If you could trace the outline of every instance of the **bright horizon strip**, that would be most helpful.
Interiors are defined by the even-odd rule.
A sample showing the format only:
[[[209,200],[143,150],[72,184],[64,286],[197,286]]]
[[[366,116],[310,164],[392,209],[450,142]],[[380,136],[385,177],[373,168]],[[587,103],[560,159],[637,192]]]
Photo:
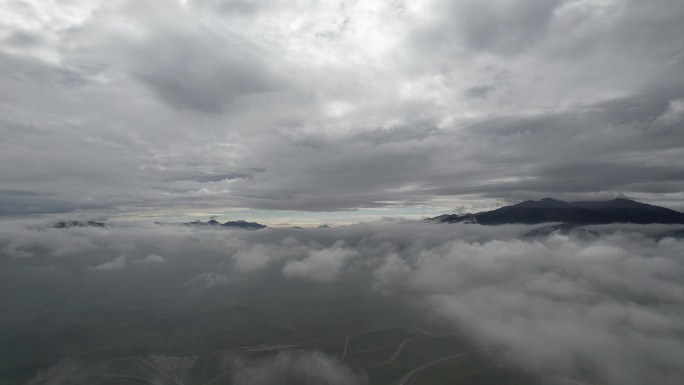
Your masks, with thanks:
[[[454,212],[453,208],[431,207],[409,207],[407,208],[363,208],[355,210],[320,212],[307,211],[239,209],[212,211],[183,211],[172,213],[131,213],[119,216],[119,218],[145,221],[176,222],[182,222],[196,220],[206,221],[213,217],[220,222],[242,220],[261,223],[270,227],[289,227],[293,226],[310,227],[316,227],[321,225],[338,226],[366,222],[380,221],[384,218],[416,220]]]

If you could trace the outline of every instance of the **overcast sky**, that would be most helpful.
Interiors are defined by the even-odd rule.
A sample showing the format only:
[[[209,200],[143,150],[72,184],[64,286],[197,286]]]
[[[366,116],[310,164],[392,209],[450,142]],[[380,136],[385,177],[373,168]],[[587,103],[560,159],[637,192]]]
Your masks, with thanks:
[[[463,208],[473,210],[519,200],[549,196],[564,199],[606,198],[621,195],[684,210],[684,3],[679,0],[334,1],[204,0],[156,1],[0,0],[0,215],[83,212],[135,216],[228,214],[237,208],[244,218],[259,212],[264,222],[299,221],[319,215],[341,221],[368,216],[422,215]],[[348,215],[328,213],[362,209]]]

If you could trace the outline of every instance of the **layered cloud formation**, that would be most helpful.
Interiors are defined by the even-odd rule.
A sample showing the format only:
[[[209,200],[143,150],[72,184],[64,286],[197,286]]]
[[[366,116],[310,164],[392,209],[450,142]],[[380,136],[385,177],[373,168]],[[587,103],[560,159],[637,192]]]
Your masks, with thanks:
[[[125,303],[141,295],[170,298],[182,305],[190,296],[213,298],[217,290],[232,299],[255,290],[278,292],[279,302],[297,301],[286,294],[297,288],[298,293],[379,296],[406,309],[417,319],[444,324],[451,332],[469,335],[480,348],[500,350],[513,363],[549,381],[585,381],[610,384],[677,383],[684,373],[683,305],[684,297],[684,244],[681,239],[644,234],[664,234],[677,226],[594,226],[599,235],[594,238],[557,234],[534,238],[520,237],[535,226],[510,225],[493,227],[462,224],[380,223],[329,229],[269,229],[252,232],[236,230],[122,224],[106,228],[53,229],[4,223],[0,232],[0,262],[5,290],[5,307],[48,302],[57,307],[73,303]],[[298,370],[314,370],[305,377],[315,382],[330,374],[329,384],[363,383],[365,377],[317,353],[299,353],[248,364],[234,380],[242,384],[269,383],[269,376],[300,376]],[[263,365],[263,370],[249,365]]]
[[[9,1],[2,8],[7,17],[0,24],[0,117],[1,212],[5,215],[83,210],[139,212],[244,207],[258,209],[333,210],[421,205],[447,207],[490,199],[505,200],[549,196],[576,198],[625,194],[682,208],[683,175],[679,164],[682,157],[684,25],[684,7],[678,0],[640,1],[594,0],[522,1],[343,1],[339,2],[210,0],[157,1],[73,1],[58,6],[39,1]]]

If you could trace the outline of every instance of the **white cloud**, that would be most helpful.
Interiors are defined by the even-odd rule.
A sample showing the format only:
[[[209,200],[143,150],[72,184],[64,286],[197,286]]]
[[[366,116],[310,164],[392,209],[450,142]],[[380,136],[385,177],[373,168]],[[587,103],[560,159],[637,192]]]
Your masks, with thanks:
[[[678,123],[681,123],[684,117],[684,99],[673,99],[668,102],[668,106],[665,112],[656,119],[665,126],[672,126]]]
[[[230,278],[225,275],[217,273],[211,272],[206,272],[197,275],[187,282],[188,285],[193,286],[200,286],[204,288],[212,288],[218,286],[226,285],[231,282]]]
[[[487,226],[461,224],[445,225],[416,222],[382,222],[327,229],[271,229],[267,231],[238,231],[171,226],[123,224],[102,229],[48,229],[7,222],[0,223],[0,269],[7,273],[4,282],[15,295],[11,301],[33,303],[59,296],[55,288],[86,290],[97,299],[120,301],[136,300],[142,291],[184,301],[198,294],[210,302],[216,298],[203,292],[211,288],[221,298],[249,302],[241,293],[270,293],[277,289],[284,306],[298,298],[286,294],[303,290],[312,295],[376,296],[403,307],[415,320],[438,319],[455,333],[467,334],[477,346],[500,348],[513,362],[551,380],[588,376],[596,383],[629,385],[647,383],[655,378],[659,384],[677,385],[682,377],[684,306],[684,240],[665,236],[683,226],[608,225],[590,227],[600,235],[592,239],[558,234],[528,240],[520,237],[536,226],[513,225]],[[131,261],[160,261],[163,255],[163,268],[146,268]],[[117,245],[126,244],[126,254],[113,257]]]
[[[168,262],[167,261],[164,257],[154,254],[150,254],[142,261],[146,263],[156,264]]]
[[[301,260],[289,260],[283,267],[283,274],[287,277],[322,282],[328,282],[337,279],[346,262],[351,258],[358,255],[356,251],[345,247],[344,241],[340,240],[335,243],[332,248],[310,251],[308,256]]]
[[[679,255],[684,244],[671,238],[657,242],[634,235],[616,233],[588,243],[571,237],[562,241],[550,239],[539,242],[491,240],[482,244],[452,241],[401,261],[395,256],[389,256],[375,272],[376,288],[384,292],[397,292],[397,287],[422,297],[430,310],[464,328],[478,339],[509,349],[509,357],[541,373],[570,378],[580,370],[576,360],[579,356],[595,365],[596,375],[605,383],[640,384],[648,378],[661,378],[665,384],[673,379],[655,368],[643,365],[639,356],[644,355],[669,366],[671,349],[684,350],[684,342],[676,337],[683,314],[672,310],[681,306],[684,295],[684,287],[676,281],[681,278],[683,262]]]
[[[250,272],[260,270],[266,267],[270,259],[270,254],[273,252],[271,246],[261,245],[256,245],[249,249],[238,251],[233,257],[235,260],[235,269],[240,272]]]
[[[107,261],[101,264],[94,266],[90,268],[91,270],[102,271],[118,271],[123,269],[126,265],[126,256],[120,256],[112,260]]]

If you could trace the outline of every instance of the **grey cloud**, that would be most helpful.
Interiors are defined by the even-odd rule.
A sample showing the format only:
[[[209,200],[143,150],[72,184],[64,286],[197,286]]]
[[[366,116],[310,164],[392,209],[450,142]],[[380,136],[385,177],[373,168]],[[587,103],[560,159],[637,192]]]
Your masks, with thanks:
[[[195,181],[201,183],[215,182],[219,182],[224,180],[241,179],[246,178],[250,176],[249,174],[223,174],[221,175],[203,175],[187,177],[184,179]]]
[[[563,194],[632,194],[654,202],[664,191],[680,208],[682,176],[677,169],[681,143],[682,55],[682,8],[678,1],[642,2],[457,2],[453,3],[425,2],[414,6],[378,3],[382,13],[364,3],[302,5],[277,2],[209,1],[174,3],[160,13],[154,2],[119,2],[95,6],[73,3],[68,14],[48,7],[10,8],[17,16],[49,14],[57,24],[30,29],[37,40],[33,49],[3,42],[0,70],[8,74],[1,81],[7,103],[0,106],[0,169],[4,189],[27,191],[38,195],[3,195],[4,215],[78,210],[135,212],[147,207],[181,211],[231,207],[320,211],[420,205],[443,205],[460,198],[485,202]],[[342,24],[345,30],[334,39],[317,39],[319,32],[337,29]],[[25,25],[4,25],[6,36],[25,32]]]
[[[255,177],[248,183],[234,186],[234,192],[241,195],[262,196],[261,200],[252,199],[248,205],[275,208],[303,208],[306,203],[312,210],[320,206],[336,207],[370,205],[375,201],[409,201],[428,200],[433,196],[483,193],[500,198],[521,198],[521,191],[535,192],[537,197],[566,193],[615,192],[675,192],[681,187],[682,175],[675,159],[680,156],[675,133],[661,131],[668,128],[658,122],[658,117],[669,111],[670,100],[678,100],[673,95],[665,94],[656,103],[653,97],[622,100],[585,107],[584,111],[549,113],[527,118],[507,118],[478,123],[458,131],[433,129],[379,130],[341,140],[320,138],[299,150],[296,143],[289,148],[267,142],[261,147],[278,149],[273,154],[279,161],[265,167],[267,171]],[[268,186],[277,186],[276,193],[271,199]],[[413,189],[400,191],[403,184],[414,185]],[[301,207],[297,199],[307,200]],[[268,199],[281,201],[270,205]]]
[[[358,254],[352,249],[344,248],[344,241],[338,241],[329,249],[318,250],[310,252],[306,259],[288,261],[283,267],[283,273],[286,277],[306,279],[314,281],[325,282],[336,280],[340,273],[340,270],[348,260]]]
[[[476,86],[466,90],[465,95],[469,98],[487,98],[487,96],[495,90],[495,86]]]
[[[416,143],[434,136],[444,135],[444,134],[434,127],[430,127],[430,122],[426,122],[427,126],[417,126],[419,122],[415,122],[415,127],[414,125],[403,127],[395,127],[388,129],[380,129],[369,131],[363,131],[351,136],[350,140],[353,141],[378,145],[393,143],[399,143],[403,142],[412,143]]]
[[[213,113],[221,112],[233,106],[239,98],[252,94],[275,91],[278,87],[275,74],[267,68],[264,58],[257,54],[256,49],[249,47],[249,42],[243,41],[236,37],[214,36],[210,30],[203,33],[192,31],[184,32],[160,31],[158,36],[136,48],[140,53],[136,57],[131,69],[132,74],[150,87],[162,99],[174,107]]]
[[[46,63],[40,60],[18,56],[0,53],[0,72],[7,76],[9,80],[20,86],[23,84],[30,84],[38,82],[44,85],[66,86],[81,85],[85,83],[89,74],[88,68],[84,68],[78,69]]]
[[[14,46],[23,47],[27,47],[39,45],[44,42],[43,41],[42,37],[29,31],[17,31],[12,34],[6,38],[6,42]]]
[[[168,261],[162,256],[154,254],[150,254],[142,261],[145,263],[157,264],[158,263],[164,263]]]
[[[244,15],[255,15],[264,10],[265,7],[273,7],[278,5],[276,1],[266,0],[192,0],[189,4],[200,9],[207,8],[213,11],[217,10],[217,11],[225,13],[229,15],[236,14],[241,16]]]
[[[31,196],[43,196],[47,194],[36,193],[38,192],[26,191],[19,190],[5,189],[0,189],[0,195],[10,195]]]
[[[91,267],[92,270],[101,271],[116,271],[121,270],[125,267],[126,263],[126,256],[120,256],[112,260],[103,263],[96,266]]]
[[[683,293],[673,279],[683,267],[670,258],[661,259],[655,256],[667,254],[674,258],[676,248],[670,240],[648,246],[649,241],[630,240],[621,233],[604,238],[596,244],[582,245],[572,241],[550,238],[542,244],[492,241],[479,245],[457,241],[404,259],[392,255],[375,273],[379,291],[394,292],[408,286],[422,293],[432,310],[477,334],[485,341],[511,348],[510,356],[524,365],[540,372],[570,378],[591,367],[598,368],[596,381],[610,383],[641,383],[649,378],[668,383],[675,381],[681,363],[671,359],[677,344],[671,344],[678,329],[677,322],[667,310],[678,307]],[[662,372],[658,369],[639,366],[642,353],[655,358],[673,371]],[[646,277],[653,274],[663,277],[664,281],[654,282]],[[630,247],[637,247],[638,253],[628,251]],[[631,362],[626,369],[619,363]]]
[[[304,385],[308,384],[353,385],[362,385],[368,382],[365,376],[338,362],[335,358],[327,356],[322,353],[316,352],[311,353],[294,351],[296,352],[283,352],[271,358],[267,358],[250,364],[242,369],[233,378],[234,383],[240,385],[263,385],[276,383],[283,384],[298,384]]]
[[[520,54],[529,46],[533,45],[539,39],[544,38],[555,11],[566,1],[551,1],[538,0],[534,1],[510,1],[503,4],[484,1],[463,1],[455,3],[451,11],[456,19],[455,26],[456,30],[452,37],[463,39],[467,47],[477,50],[490,51],[507,54]]]
[[[217,286],[226,285],[230,283],[230,279],[226,276],[222,274],[214,273],[210,272],[206,272],[197,275],[187,282],[186,285],[191,286],[195,286],[199,285],[202,289],[209,289]]]
[[[200,183],[218,182],[226,180],[241,179],[252,177],[252,173],[247,173],[233,172],[235,173],[214,174],[198,175],[194,175],[180,176],[173,178],[167,180],[171,181],[176,180],[181,181],[185,180],[190,181],[194,181]]]
[[[56,365],[46,370],[42,371],[28,382],[29,385],[65,385],[69,384],[80,385],[85,385],[97,380],[99,372],[105,372],[103,367],[96,370],[89,368],[87,370],[81,362],[71,359],[67,359],[61,361]]]
[[[83,202],[79,203],[68,200],[52,197],[39,193],[32,192],[28,194],[21,193],[19,194],[2,194],[2,201],[3,205],[0,209],[0,215],[7,216],[33,214],[44,214],[67,213],[73,212],[79,210],[89,209],[100,210],[110,208],[105,204],[95,204]]]

